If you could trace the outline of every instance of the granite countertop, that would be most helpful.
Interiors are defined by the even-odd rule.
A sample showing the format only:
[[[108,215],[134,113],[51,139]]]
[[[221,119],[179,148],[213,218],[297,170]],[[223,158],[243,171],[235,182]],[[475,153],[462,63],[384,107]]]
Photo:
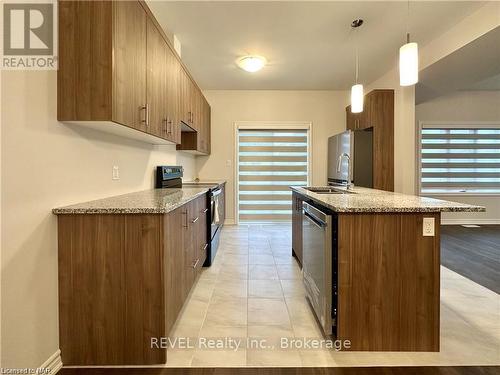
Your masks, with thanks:
[[[192,187],[157,189],[146,190],[82,203],[72,205],[53,209],[52,212],[57,215],[64,214],[165,214],[208,192],[208,187]]]
[[[381,212],[485,212],[485,208],[480,206],[476,206],[425,197],[416,196],[360,187],[354,187],[353,193],[339,194],[320,194],[308,191],[301,187],[290,186],[292,190],[336,212],[344,213]],[[345,190],[345,188],[341,188],[335,187],[336,189]]]

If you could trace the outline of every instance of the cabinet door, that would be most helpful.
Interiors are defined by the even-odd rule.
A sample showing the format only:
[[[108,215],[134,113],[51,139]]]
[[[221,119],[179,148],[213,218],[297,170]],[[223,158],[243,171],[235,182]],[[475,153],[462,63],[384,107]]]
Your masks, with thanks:
[[[299,195],[295,193],[292,193],[292,249],[293,253],[296,257],[302,267],[302,265],[302,210],[302,199],[300,199]]]
[[[372,122],[372,115],[371,117],[373,102],[373,95],[369,94],[367,94],[364,98],[364,106],[363,111],[359,116],[359,124],[358,128],[361,129],[366,129],[374,126]]]
[[[147,24],[147,100],[149,115],[148,132],[157,136],[164,138],[168,138],[167,129],[167,109],[166,96],[167,92],[166,61],[167,45],[159,31],[156,27],[152,20],[148,19]]]
[[[192,112],[191,105],[191,98],[192,94],[191,87],[191,80],[185,71],[181,66],[179,77],[179,83],[180,99],[181,103],[180,120],[181,121],[190,126],[192,126],[191,121],[191,116]]]
[[[146,104],[146,31],[147,19],[145,11],[138,1],[114,1],[113,6],[113,110],[113,121],[144,131],[147,131],[146,122],[147,109]]]
[[[210,154],[210,107],[208,103],[205,98],[201,94],[201,108],[200,125],[198,130],[200,139],[199,142],[199,151],[200,151],[206,154]]]
[[[211,153],[211,108],[207,101],[205,99],[205,112],[204,110],[205,118],[204,124],[205,130],[205,143],[206,141],[205,147],[206,153],[209,154]]]
[[[356,120],[356,115],[351,112],[351,106],[347,106],[349,107],[346,107],[346,129],[349,130],[356,130],[357,121]]]
[[[181,142],[180,111],[180,89],[179,85],[181,68],[181,64],[177,59],[173,51],[167,45],[166,56],[166,79],[167,93],[166,97],[167,113],[167,138],[172,141],[178,144]]]
[[[193,257],[192,255],[194,243],[192,234],[191,230],[190,219],[192,216],[192,208],[189,202],[182,206],[182,240],[183,262],[183,269],[182,273],[183,281],[183,288],[182,292],[184,301],[187,298],[194,280],[194,276],[192,271]]]
[[[188,234],[190,238],[189,243],[190,245],[188,250],[187,248],[188,260],[187,266],[188,268],[188,294],[195,281],[197,273],[197,268],[200,262],[199,259],[199,242],[198,231],[200,216],[198,211],[197,200],[193,200],[187,204],[188,208]]]
[[[199,130],[199,125],[200,103],[200,98],[201,94],[196,86],[193,81],[189,78],[190,94],[190,111],[191,113],[190,124],[195,130]]]
[[[186,266],[185,253],[183,245],[183,233],[185,229],[183,226],[184,222],[183,208],[182,207],[171,212],[165,216],[165,230],[164,234],[165,238],[164,243],[165,243],[164,262],[166,271],[165,275],[166,291],[165,289],[166,299],[166,333],[168,335],[177,318],[185,300],[186,280]]]
[[[208,215],[207,196],[205,195],[197,199],[197,208],[199,216],[199,221],[197,229],[198,247],[198,257],[197,272],[200,271],[207,256],[208,240],[207,225]]]

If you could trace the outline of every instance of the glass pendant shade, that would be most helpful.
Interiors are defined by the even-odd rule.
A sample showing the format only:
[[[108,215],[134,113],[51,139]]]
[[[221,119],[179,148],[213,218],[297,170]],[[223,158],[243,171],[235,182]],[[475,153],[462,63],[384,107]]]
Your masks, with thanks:
[[[361,113],[363,110],[364,93],[363,86],[362,84],[356,84],[352,86],[351,91],[351,112],[354,113]]]
[[[408,86],[416,84],[418,81],[418,43],[413,42],[403,45],[400,49],[399,61],[400,83],[401,86]]]

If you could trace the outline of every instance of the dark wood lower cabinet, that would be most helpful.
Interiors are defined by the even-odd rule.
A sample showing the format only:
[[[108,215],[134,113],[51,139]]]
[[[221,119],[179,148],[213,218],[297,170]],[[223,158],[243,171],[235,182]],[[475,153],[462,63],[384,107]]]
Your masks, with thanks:
[[[142,365],[167,363],[167,353],[165,348],[158,348],[151,344],[153,340],[167,337],[201,269],[206,257],[207,229],[206,219],[207,197],[203,195],[167,214],[86,214],[58,216],[59,306],[60,345],[62,360],[65,365]]]
[[[440,213],[370,213],[366,214],[338,214],[338,253],[339,289],[337,331],[337,338],[343,340],[351,340],[351,350],[370,351],[439,351],[440,315],[440,246],[439,224],[435,226],[435,237],[422,237],[423,218],[432,217],[436,223],[440,222]]]

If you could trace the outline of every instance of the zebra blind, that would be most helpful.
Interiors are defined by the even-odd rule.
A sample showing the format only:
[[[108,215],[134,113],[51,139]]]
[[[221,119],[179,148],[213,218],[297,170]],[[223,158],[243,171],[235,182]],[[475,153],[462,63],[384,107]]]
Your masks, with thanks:
[[[308,130],[255,130],[239,129],[238,134],[238,154],[239,221],[275,221],[291,219],[291,191],[288,186],[306,186],[308,178]]]
[[[439,127],[433,126],[428,128],[424,126],[421,132],[421,193],[500,193],[500,128],[465,128]]]

